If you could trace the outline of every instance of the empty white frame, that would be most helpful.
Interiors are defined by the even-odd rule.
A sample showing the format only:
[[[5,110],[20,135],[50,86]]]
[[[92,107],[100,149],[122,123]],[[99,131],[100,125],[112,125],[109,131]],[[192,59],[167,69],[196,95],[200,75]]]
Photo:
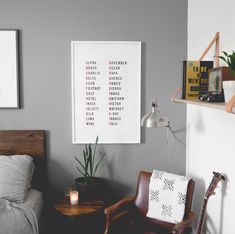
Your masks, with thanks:
[[[16,30],[0,30],[0,108],[19,108],[18,91],[18,35],[18,31]]]
[[[99,136],[99,143],[140,143],[140,111],[141,77],[141,42],[109,41],[73,41],[71,45],[72,53],[72,92],[73,144],[94,143],[97,135]]]

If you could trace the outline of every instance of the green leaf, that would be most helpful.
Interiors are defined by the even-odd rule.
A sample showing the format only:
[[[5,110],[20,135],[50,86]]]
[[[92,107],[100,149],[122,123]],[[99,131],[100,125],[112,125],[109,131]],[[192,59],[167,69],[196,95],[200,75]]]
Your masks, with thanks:
[[[85,150],[86,154],[85,155],[87,159],[88,153],[88,147],[89,146],[85,145]]]
[[[95,143],[97,146],[98,141],[98,137],[99,139],[98,135],[97,135]]]
[[[85,150],[84,155],[84,164],[85,170],[85,174],[88,175],[88,164],[89,162],[87,156],[87,150]]]
[[[86,160],[87,162],[86,157],[86,153],[84,149],[83,151],[83,155],[84,165],[83,163],[84,169],[84,173],[87,174],[87,171]]]
[[[86,152],[87,151],[83,150],[83,154],[84,164],[86,163]]]
[[[96,150],[98,142],[98,135],[97,135],[95,143],[94,152],[93,151],[92,164],[94,165],[95,158],[96,154]]]
[[[89,162],[87,158],[86,159],[85,164],[86,172],[88,169]]]
[[[84,148],[83,151],[83,159],[85,163],[85,157],[86,159],[85,153],[86,155]]]
[[[89,160],[90,172],[90,176],[92,176],[93,169],[92,158],[92,151],[91,144],[89,144],[89,157],[88,155]]]
[[[85,178],[86,176],[83,171],[82,173],[82,169],[81,171],[80,168],[77,166],[76,167],[77,169]]]
[[[235,69],[235,64],[233,64],[230,68],[230,69],[233,73],[234,75]]]
[[[94,177],[96,172],[98,168],[98,167],[103,160],[106,154],[107,153],[104,153],[101,158],[97,163],[95,167],[95,169],[93,175]]]
[[[231,67],[231,61],[228,57],[227,62],[228,66]]]
[[[227,52],[223,51],[222,52],[223,54],[228,57],[228,56]]]
[[[218,58],[219,58],[226,62],[227,64],[227,60],[222,56],[218,56]]]
[[[83,169],[84,171],[85,169],[85,168],[81,161],[75,156],[76,161],[78,162]]]
[[[235,58],[234,58],[232,59],[231,60],[230,69],[235,70]]]
[[[235,63],[235,54],[233,55],[231,55],[229,56],[231,63]]]
[[[231,61],[233,59],[233,55],[229,55],[228,57]]]

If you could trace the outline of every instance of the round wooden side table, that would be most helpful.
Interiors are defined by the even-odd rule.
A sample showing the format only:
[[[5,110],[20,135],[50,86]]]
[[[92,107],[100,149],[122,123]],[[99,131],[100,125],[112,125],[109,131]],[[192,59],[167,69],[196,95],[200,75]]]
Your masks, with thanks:
[[[60,201],[54,204],[54,209],[57,214],[57,220],[55,225],[56,233],[63,234],[71,233],[78,234],[103,234],[104,232],[105,218],[104,213],[105,203],[102,201],[93,201],[81,202],[76,205],[70,205],[68,201]]]
[[[105,206],[103,201],[90,201],[78,203],[78,205],[70,205],[68,201],[61,201],[63,202],[59,202],[54,205],[54,209],[59,213],[63,215],[70,216],[80,216],[92,214],[103,210]]]

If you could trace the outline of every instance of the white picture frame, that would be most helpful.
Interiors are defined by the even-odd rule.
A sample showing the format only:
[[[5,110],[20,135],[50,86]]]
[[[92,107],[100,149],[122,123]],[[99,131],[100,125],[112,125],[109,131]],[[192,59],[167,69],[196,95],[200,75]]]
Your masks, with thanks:
[[[106,144],[118,144],[123,143],[132,144],[136,144],[140,143],[140,136],[141,86],[141,42],[107,41],[71,41],[72,81],[72,143],[78,144],[94,143],[97,136],[99,136],[99,143]]]
[[[19,108],[19,90],[18,83],[19,78],[18,55],[18,30],[0,30],[0,108]]]

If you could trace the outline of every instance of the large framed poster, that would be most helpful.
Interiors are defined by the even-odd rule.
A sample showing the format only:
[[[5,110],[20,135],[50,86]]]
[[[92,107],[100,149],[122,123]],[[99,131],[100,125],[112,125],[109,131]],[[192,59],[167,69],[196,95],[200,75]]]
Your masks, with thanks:
[[[19,108],[18,91],[19,68],[18,67],[18,31],[16,30],[0,30],[0,108]]]
[[[72,41],[71,45],[72,61],[72,92],[73,144],[95,143],[96,136],[99,136],[99,143],[140,143],[140,113],[141,81],[141,42],[124,42],[102,41]]]

